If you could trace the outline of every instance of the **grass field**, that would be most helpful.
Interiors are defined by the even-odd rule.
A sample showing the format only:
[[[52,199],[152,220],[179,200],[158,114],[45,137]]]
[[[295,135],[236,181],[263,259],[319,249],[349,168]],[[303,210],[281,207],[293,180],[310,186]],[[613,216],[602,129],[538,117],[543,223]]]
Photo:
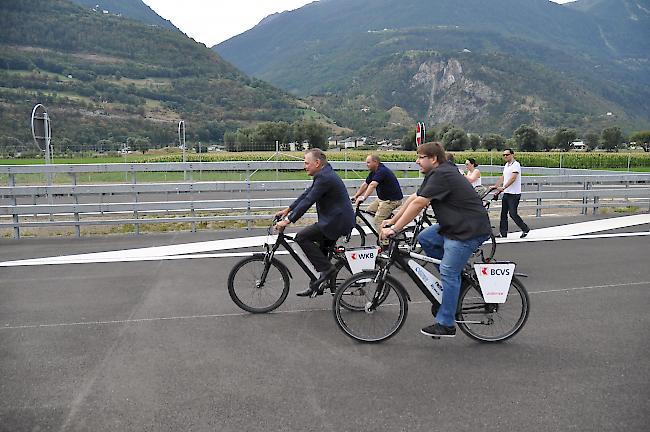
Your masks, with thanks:
[[[585,168],[627,171],[636,172],[650,172],[650,153],[531,153],[519,152],[516,158],[525,166],[558,167],[562,156],[562,168]],[[99,156],[89,157],[55,158],[53,163],[64,164],[145,163],[166,162],[181,162],[182,155],[174,149],[170,151],[156,151],[145,154],[134,153],[123,156]],[[270,152],[244,152],[240,153],[218,152],[199,155],[195,153],[188,154],[188,162],[230,161],[266,161],[274,154]],[[129,183],[133,180],[128,173],[82,173],[77,175],[76,181],[80,184],[103,183]],[[193,181],[244,181],[247,175],[245,171],[222,172],[193,171],[192,176]],[[309,178],[303,171],[284,171],[266,170],[255,172],[251,180],[258,181],[285,180],[304,180]],[[137,174],[137,182],[175,182],[184,180],[184,172],[143,172]],[[480,164],[502,165],[501,152],[457,152],[455,156],[458,163],[469,157],[475,157]],[[328,152],[329,160],[363,161],[369,151],[357,151]],[[46,180],[44,174],[18,174],[15,179],[17,185],[44,184]],[[414,152],[394,152],[381,153],[383,161],[414,161]],[[0,159],[0,165],[36,165],[45,163],[42,159],[22,159]],[[341,177],[349,179],[365,179],[366,171],[349,170],[339,172]],[[275,159],[296,161],[302,159],[302,152],[284,153]],[[56,174],[53,178],[54,184],[71,184],[71,179],[68,174]],[[418,177],[418,172],[400,173],[399,176]],[[6,174],[0,174],[0,184],[7,184],[8,178]]]

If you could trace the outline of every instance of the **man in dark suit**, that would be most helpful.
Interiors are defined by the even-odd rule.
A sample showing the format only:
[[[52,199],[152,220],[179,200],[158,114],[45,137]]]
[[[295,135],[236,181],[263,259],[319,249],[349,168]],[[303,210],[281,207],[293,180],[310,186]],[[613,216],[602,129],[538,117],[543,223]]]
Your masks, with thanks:
[[[333,245],[340,236],[348,236],[355,224],[355,216],[346,187],[343,182],[328,163],[324,152],[316,148],[306,152],[304,158],[304,169],[313,179],[312,185],[301,194],[289,207],[276,213],[276,217],[284,218],[276,225],[276,230],[284,230],[289,223],[295,223],[316,202],[318,222],[303,229],[296,235],[295,240],[313,265],[316,271],[320,272],[319,277],[310,283],[309,288],[296,294],[300,296],[310,296],[319,289],[320,285],[331,276],[335,269],[326,256],[327,248]]]

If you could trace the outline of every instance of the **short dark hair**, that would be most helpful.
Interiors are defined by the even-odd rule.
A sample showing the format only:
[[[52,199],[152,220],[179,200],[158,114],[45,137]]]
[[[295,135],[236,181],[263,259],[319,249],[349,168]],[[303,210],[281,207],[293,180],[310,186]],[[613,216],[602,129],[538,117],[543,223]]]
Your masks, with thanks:
[[[445,150],[443,146],[440,142],[429,142],[419,145],[417,148],[417,153],[422,154],[428,157],[436,157],[438,163],[443,163],[447,161],[447,158]]]
[[[317,148],[313,148],[306,151],[305,154],[311,154],[314,159],[317,159],[321,161],[321,165],[325,165],[328,164],[326,155],[321,149]]]
[[[510,154],[514,155],[514,151],[510,148],[506,148],[505,150],[504,148],[504,151],[508,151]]]
[[[478,167],[479,165],[476,161],[476,160],[477,159],[469,157],[471,158],[467,158],[467,161],[475,167]]]
[[[373,161],[380,163],[381,161],[380,156],[374,153],[372,153],[368,155]]]

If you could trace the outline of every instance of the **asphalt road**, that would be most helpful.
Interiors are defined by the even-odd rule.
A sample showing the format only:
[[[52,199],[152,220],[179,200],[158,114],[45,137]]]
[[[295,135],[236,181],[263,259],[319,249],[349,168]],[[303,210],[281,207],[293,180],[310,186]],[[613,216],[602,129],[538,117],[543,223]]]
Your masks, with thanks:
[[[252,315],[240,311],[230,300],[226,286],[227,273],[239,258],[199,259],[0,268],[0,431],[99,430],[285,431],[437,431],[647,431],[650,427],[650,251],[648,236],[501,244],[497,256],[516,260],[530,294],[532,312],[526,327],[512,340],[498,345],[478,344],[460,333],[455,339],[434,341],[419,334],[419,329],[432,322],[428,303],[413,289],[408,321],[398,335],[381,345],[359,345],[338,331],[330,310],[330,298],[302,299],[293,294],[308,282],[296,265],[283,256],[295,276],[289,298],[276,314]],[[0,261],[239,237],[242,231],[91,239],[48,239],[0,240]],[[532,228],[583,221],[590,218],[528,220]],[[649,231],[648,224],[619,230],[615,232]]]

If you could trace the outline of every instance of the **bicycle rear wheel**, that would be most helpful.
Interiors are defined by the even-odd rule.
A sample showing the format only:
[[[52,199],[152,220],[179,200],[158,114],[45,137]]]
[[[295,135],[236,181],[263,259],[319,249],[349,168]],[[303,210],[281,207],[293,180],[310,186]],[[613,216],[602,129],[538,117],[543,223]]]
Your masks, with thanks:
[[[528,319],[530,308],[529,298],[526,290],[522,283],[515,277],[513,277],[506,302],[502,304],[485,303],[481,294],[480,287],[473,281],[464,282],[459,301],[456,319],[459,329],[471,338],[483,342],[502,342],[516,335],[523,327]]]
[[[343,238],[342,246],[343,246],[347,249],[349,249],[357,247],[361,247],[365,246],[366,242],[366,234],[363,228],[358,224],[356,224],[349,235]]]
[[[274,260],[267,264],[265,255],[255,255],[239,261],[232,269],[228,278],[228,291],[231,298],[237,306],[246,311],[253,313],[264,313],[274,310],[284,302],[288,294],[290,285],[289,278],[286,270]],[[263,278],[264,272],[268,265],[268,270]]]
[[[406,319],[408,312],[408,298],[402,285],[389,274],[381,286],[374,282],[379,270],[373,270],[356,274],[347,280],[337,289],[333,301],[333,314],[338,327],[348,336],[357,341],[367,343],[377,343],[388,339],[396,334],[400,330]],[[369,310],[374,295],[377,289],[382,289],[380,304],[373,310]],[[354,305],[354,310],[350,310],[349,305]]]

